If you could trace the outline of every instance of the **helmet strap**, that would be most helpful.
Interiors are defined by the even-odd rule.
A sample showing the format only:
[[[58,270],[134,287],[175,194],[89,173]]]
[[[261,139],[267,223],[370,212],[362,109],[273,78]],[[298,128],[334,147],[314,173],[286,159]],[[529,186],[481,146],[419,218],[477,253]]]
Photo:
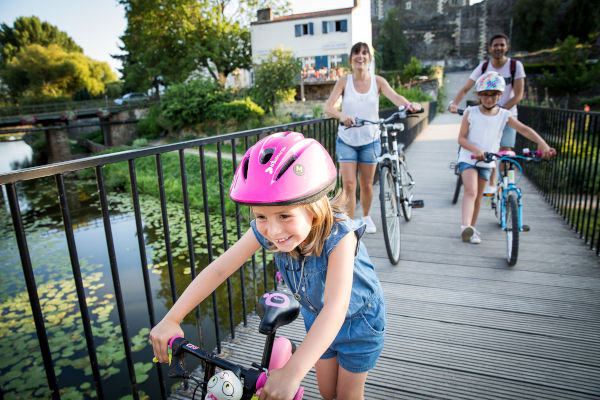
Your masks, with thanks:
[[[489,111],[495,108],[497,104],[492,105],[494,106],[489,107],[485,106],[482,102],[481,105],[481,106],[488,111]]]

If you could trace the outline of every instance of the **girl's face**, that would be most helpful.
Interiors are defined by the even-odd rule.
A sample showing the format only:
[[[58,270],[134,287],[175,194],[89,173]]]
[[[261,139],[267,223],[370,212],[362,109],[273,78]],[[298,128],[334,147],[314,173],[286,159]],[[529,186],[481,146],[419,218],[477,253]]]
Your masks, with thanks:
[[[353,69],[367,69],[370,62],[370,52],[365,46],[361,46],[359,51],[351,54],[351,65]]]
[[[490,90],[486,91],[482,91],[477,93],[481,103],[485,106],[489,108],[490,107],[492,107],[497,103],[501,96],[502,92],[498,91]]]
[[[309,235],[314,217],[311,212],[301,205],[295,205],[293,206],[255,206],[252,208],[256,219],[256,226],[259,232],[275,245],[280,252],[290,252],[302,243]]]

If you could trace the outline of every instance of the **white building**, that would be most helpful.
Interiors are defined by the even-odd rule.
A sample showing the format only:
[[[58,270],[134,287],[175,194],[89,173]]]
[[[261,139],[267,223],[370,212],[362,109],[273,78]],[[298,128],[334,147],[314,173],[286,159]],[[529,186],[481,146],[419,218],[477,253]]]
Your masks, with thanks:
[[[291,50],[297,58],[301,59],[306,69],[336,68],[346,62],[351,46],[357,42],[366,42],[372,48],[372,34],[370,0],[354,0],[354,6],[347,8],[282,16],[273,18],[270,9],[260,10],[257,15],[257,21],[251,23],[251,37],[252,55],[254,63],[258,63],[268,52],[278,47]]]

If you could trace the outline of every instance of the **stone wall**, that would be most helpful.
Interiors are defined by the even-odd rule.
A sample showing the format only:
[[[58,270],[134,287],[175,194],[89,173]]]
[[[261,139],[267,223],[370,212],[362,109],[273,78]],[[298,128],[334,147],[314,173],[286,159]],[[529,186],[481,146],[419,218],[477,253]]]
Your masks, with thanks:
[[[474,68],[481,59],[487,57],[487,42],[490,36],[496,33],[504,33],[511,37],[511,26],[510,11],[515,0],[485,0],[473,5],[467,5],[469,0],[371,0],[387,10],[398,6],[404,15],[405,33],[408,40],[410,55],[416,57],[426,64],[432,64],[443,65],[447,71],[453,71]],[[380,21],[374,13],[373,18],[374,32],[378,33]]]

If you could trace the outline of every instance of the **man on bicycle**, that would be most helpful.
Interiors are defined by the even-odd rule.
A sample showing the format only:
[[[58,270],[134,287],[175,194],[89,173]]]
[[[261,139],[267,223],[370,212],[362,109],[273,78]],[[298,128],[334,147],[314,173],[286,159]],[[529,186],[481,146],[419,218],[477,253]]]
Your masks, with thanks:
[[[491,56],[491,60],[482,61],[472,72],[470,76],[462,88],[450,102],[448,106],[448,110],[453,113],[457,113],[459,103],[468,93],[473,87],[477,79],[485,72],[496,71],[503,77],[506,83],[506,89],[497,104],[502,108],[510,110],[514,118],[517,118],[517,104],[522,100],[524,93],[525,73],[524,68],[521,62],[510,58],[506,56],[509,49],[508,37],[503,34],[497,34],[491,37],[488,46],[488,51]],[[500,145],[500,150],[510,150],[515,146],[516,131],[507,125],[504,129]],[[495,175],[494,169],[489,181],[489,185],[485,190],[484,194],[492,195],[495,191],[496,182]]]

